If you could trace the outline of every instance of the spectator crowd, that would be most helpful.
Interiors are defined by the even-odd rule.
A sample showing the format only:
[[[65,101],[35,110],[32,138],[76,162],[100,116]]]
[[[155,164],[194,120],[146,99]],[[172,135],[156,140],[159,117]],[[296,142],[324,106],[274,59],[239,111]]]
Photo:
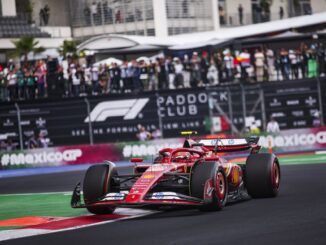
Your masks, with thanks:
[[[143,91],[149,91],[165,89],[191,88],[216,85],[226,83],[253,83],[258,82],[292,80],[325,76],[326,67],[326,48],[321,44],[307,46],[303,44],[299,49],[283,49],[278,50],[266,49],[243,50],[239,51],[227,49],[210,54],[205,51],[201,53],[193,52],[191,56],[185,55],[181,57],[157,57],[152,59],[146,58],[117,63],[94,65],[81,64],[72,58],[60,59],[56,63],[54,71],[49,72],[48,62],[40,60],[32,64],[16,66],[11,59],[5,67],[0,66],[0,97],[1,101],[25,100],[40,98],[47,96],[51,97],[49,90],[49,80],[55,78],[56,87],[61,89],[62,96],[68,97],[116,93],[137,93]]]

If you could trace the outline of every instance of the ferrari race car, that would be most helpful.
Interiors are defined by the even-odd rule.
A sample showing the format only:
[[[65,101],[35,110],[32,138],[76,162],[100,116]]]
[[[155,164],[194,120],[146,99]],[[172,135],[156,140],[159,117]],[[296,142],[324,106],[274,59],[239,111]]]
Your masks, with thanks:
[[[108,161],[104,163],[90,166],[86,172],[82,187],[84,204],[81,200],[81,186],[79,182],[74,190],[71,200],[71,207],[76,208],[86,208],[90,212],[96,214],[108,214],[114,212],[116,207],[158,208],[166,206],[192,206],[204,211],[213,211],[222,209],[228,202],[241,199],[245,195],[254,198],[276,197],[279,191],[281,173],[278,159],[274,154],[266,153],[259,153],[258,137],[252,137],[248,139],[206,139],[194,140],[189,137],[185,141],[182,148],[171,149],[167,148],[160,150],[158,155],[151,164],[144,164],[143,159],[137,158],[130,159],[135,164],[133,174],[124,175],[119,174],[114,163]],[[237,164],[226,161],[221,155],[237,151],[249,151],[245,164]]]

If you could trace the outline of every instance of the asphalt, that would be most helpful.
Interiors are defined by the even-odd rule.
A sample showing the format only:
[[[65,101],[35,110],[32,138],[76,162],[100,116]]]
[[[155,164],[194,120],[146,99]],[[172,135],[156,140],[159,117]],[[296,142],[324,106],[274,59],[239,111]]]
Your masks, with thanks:
[[[89,244],[201,244],[262,244],[266,245],[271,244],[326,244],[326,164],[282,166],[281,192],[277,198],[269,199],[253,199],[229,205],[220,212],[203,213],[196,210],[177,210],[167,211],[136,219],[120,221],[115,223],[95,226],[81,229],[19,239],[2,242],[2,244]],[[40,176],[0,179],[0,187],[1,193],[8,192],[12,193],[25,191],[30,192],[64,191],[71,190],[71,186],[83,176],[84,172],[52,174]]]

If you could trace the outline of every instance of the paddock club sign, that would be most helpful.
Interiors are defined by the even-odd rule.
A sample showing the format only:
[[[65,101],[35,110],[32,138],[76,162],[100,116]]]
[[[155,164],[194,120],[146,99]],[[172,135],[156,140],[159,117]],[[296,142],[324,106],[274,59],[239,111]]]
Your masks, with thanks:
[[[205,91],[200,89],[197,91],[191,91],[187,90],[163,92],[159,94],[151,93],[147,93],[140,96],[128,96],[114,95],[94,97],[88,98],[90,106],[88,116],[87,104],[83,98],[73,98],[69,99],[52,101],[48,100],[41,103],[19,104],[21,115],[22,128],[24,144],[26,149],[28,140],[32,134],[41,131],[46,133],[50,146],[89,144],[89,123],[91,123],[94,143],[113,142],[137,140],[138,127],[141,125],[151,132],[161,127],[163,128],[164,137],[177,137],[182,130],[195,130],[203,134],[208,134],[209,130],[205,124],[209,115],[208,96]],[[18,132],[17,113],[15,106],[10,104],[0,108],[0,124],[4,126],[0,128],[0,135],[4,140],[7,136],[15,142],[19,142]]]

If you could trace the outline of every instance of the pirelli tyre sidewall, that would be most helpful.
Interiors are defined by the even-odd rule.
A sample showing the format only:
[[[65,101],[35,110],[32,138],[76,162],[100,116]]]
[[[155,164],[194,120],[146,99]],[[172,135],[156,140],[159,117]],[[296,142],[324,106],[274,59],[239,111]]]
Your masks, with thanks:
[[[251,197],[256,198],[261,198],[276,197],[279,192],[280,183],[281,179],[281,171],[278,159],[274,154],[264,153],[257,154],[253,154],[249,156],[246,162],[245,173],[245,185],[248,193]]]
[[[201,161],[196,163],[195,163],[191,170],[190,183],[190,195],[197,198],[204,200],[204,204],[198,208],[202,211],[217,211],[222,209],[225,205],[227,201],[228,187],[227,178],[223,167],[218,164],[218,162],[210,161]]]
[[[106,162],[102,164],[97,164],[89,167],[86,172],[85,177],[83,183],[83,195],[85,204],[88,205],[98,201],[107,193],[112,191],[112,176],[116,175],[117,171],[114,167],[114,165],[109,162]],[[91,206],[87,207],[88,211],[95,214],[109,214],[115,211],[115,207],[111,206],[104,206],[101,205],[97,206]]]

